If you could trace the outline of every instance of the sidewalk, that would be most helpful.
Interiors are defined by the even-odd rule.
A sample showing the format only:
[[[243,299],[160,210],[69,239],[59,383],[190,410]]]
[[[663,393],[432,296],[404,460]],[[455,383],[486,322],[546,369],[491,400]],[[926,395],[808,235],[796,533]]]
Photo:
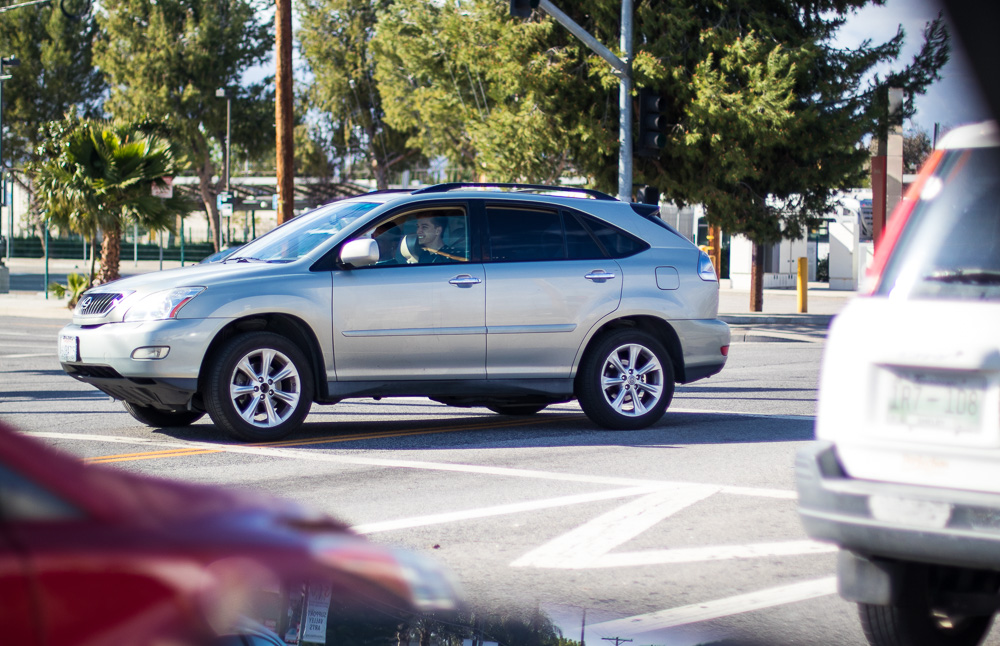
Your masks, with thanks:
[[[21,258],[6,258],[3,263],[10,271],[10,293],[0,295],[0,317],[16,317],[70,320],[71,312],[67,306],[68,299],[57,299],[51,292],[46,298],[45,264],[43,259]],[[71,273],[88,274],[91,268],[88,261],[68,259],[50,259],[48,266],[48,283],[55,282],[65,285],[67,275]],[[123,258],[120,269],[122,276],[141,274],[160,270],[161,263],[157,260],[136,262]],[[169,269],[182,266],[179,261],[163,261],[162,268]]]
[[[797,295],[795,289],[766,289],[764,296],[764,312],[752,314],[749,310],[749,292],[723,286],[720,290],[719,318],[734,326],[809,326],[826,328],[834,315],[840,312],[855,292],[830,290],[826,283],[809,283],[807,314],[797,314]],[[44,291],[44,262],[40,259],[13,258],[4,260],[10,271],[10,294],[0,294],[0,317],[17,317],[71,319],[65,300],[56,299],[51,293],[46,299]],[[90,267],[81,260],[60,260],[49,260],[49,282],[66,283],[66,275],[70,273],[86,274]],[[123,259],[120,271],[125,276],[160,270],[160,261],[135,261]],[[163,261],[163,269],[180,268],[180,261]]]

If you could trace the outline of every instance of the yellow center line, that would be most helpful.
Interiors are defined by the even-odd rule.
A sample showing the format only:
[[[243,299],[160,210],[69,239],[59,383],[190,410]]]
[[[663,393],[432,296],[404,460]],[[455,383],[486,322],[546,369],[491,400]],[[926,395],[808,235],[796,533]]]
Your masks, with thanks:
[[[349,442],[354,441],[477,430],[487,430],[523,426],[527,422],[519,420],[510,422],[473,423],[445,428],[430,427],[408,431],[393,431],[377,433],[359,433],[351,435],[331,436],[274,442],[249,444],[235,446],[281,448]],[[226,452],[227,448],[213,449],[194,447],[111,455],[86,458],[82,461],[87,463],[98,464],[176,457],[182,457]],[[551,423],[583,416],[573,415],[568,418],[562,415],[546,419],[531,419],[532,424]]]

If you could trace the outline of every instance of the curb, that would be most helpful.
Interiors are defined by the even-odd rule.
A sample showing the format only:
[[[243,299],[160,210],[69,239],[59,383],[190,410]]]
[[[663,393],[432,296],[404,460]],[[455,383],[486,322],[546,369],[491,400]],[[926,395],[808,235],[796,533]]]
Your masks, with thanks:
[[[732,325],[795,324],[799,325],[822,326],[828,327],[836,315],[832,314],[719,314],[718,319],[726,323]]]

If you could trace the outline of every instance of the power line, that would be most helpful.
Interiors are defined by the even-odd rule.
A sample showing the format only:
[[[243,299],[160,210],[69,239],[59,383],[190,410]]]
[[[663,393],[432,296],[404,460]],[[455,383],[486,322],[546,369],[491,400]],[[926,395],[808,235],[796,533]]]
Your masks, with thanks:
[[[615,646],[619,646],[621,642],[622,643],[627,642],[632,642],[632,639],[625,639],[618,637],[603,637],[602,640],[613,641],[615,642]]]

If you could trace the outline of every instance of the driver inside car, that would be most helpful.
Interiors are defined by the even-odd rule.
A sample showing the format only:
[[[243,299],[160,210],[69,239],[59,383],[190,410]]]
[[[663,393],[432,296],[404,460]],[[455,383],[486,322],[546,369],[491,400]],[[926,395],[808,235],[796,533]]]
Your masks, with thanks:
[[[409,255],[414,259],[409,262],[421,264],[439,263],[453,261],[463,262],[467,260],[458,249],[446,244],[444,240],[446,218],[429,213],[418,215],[416,233],[416,253]]]

